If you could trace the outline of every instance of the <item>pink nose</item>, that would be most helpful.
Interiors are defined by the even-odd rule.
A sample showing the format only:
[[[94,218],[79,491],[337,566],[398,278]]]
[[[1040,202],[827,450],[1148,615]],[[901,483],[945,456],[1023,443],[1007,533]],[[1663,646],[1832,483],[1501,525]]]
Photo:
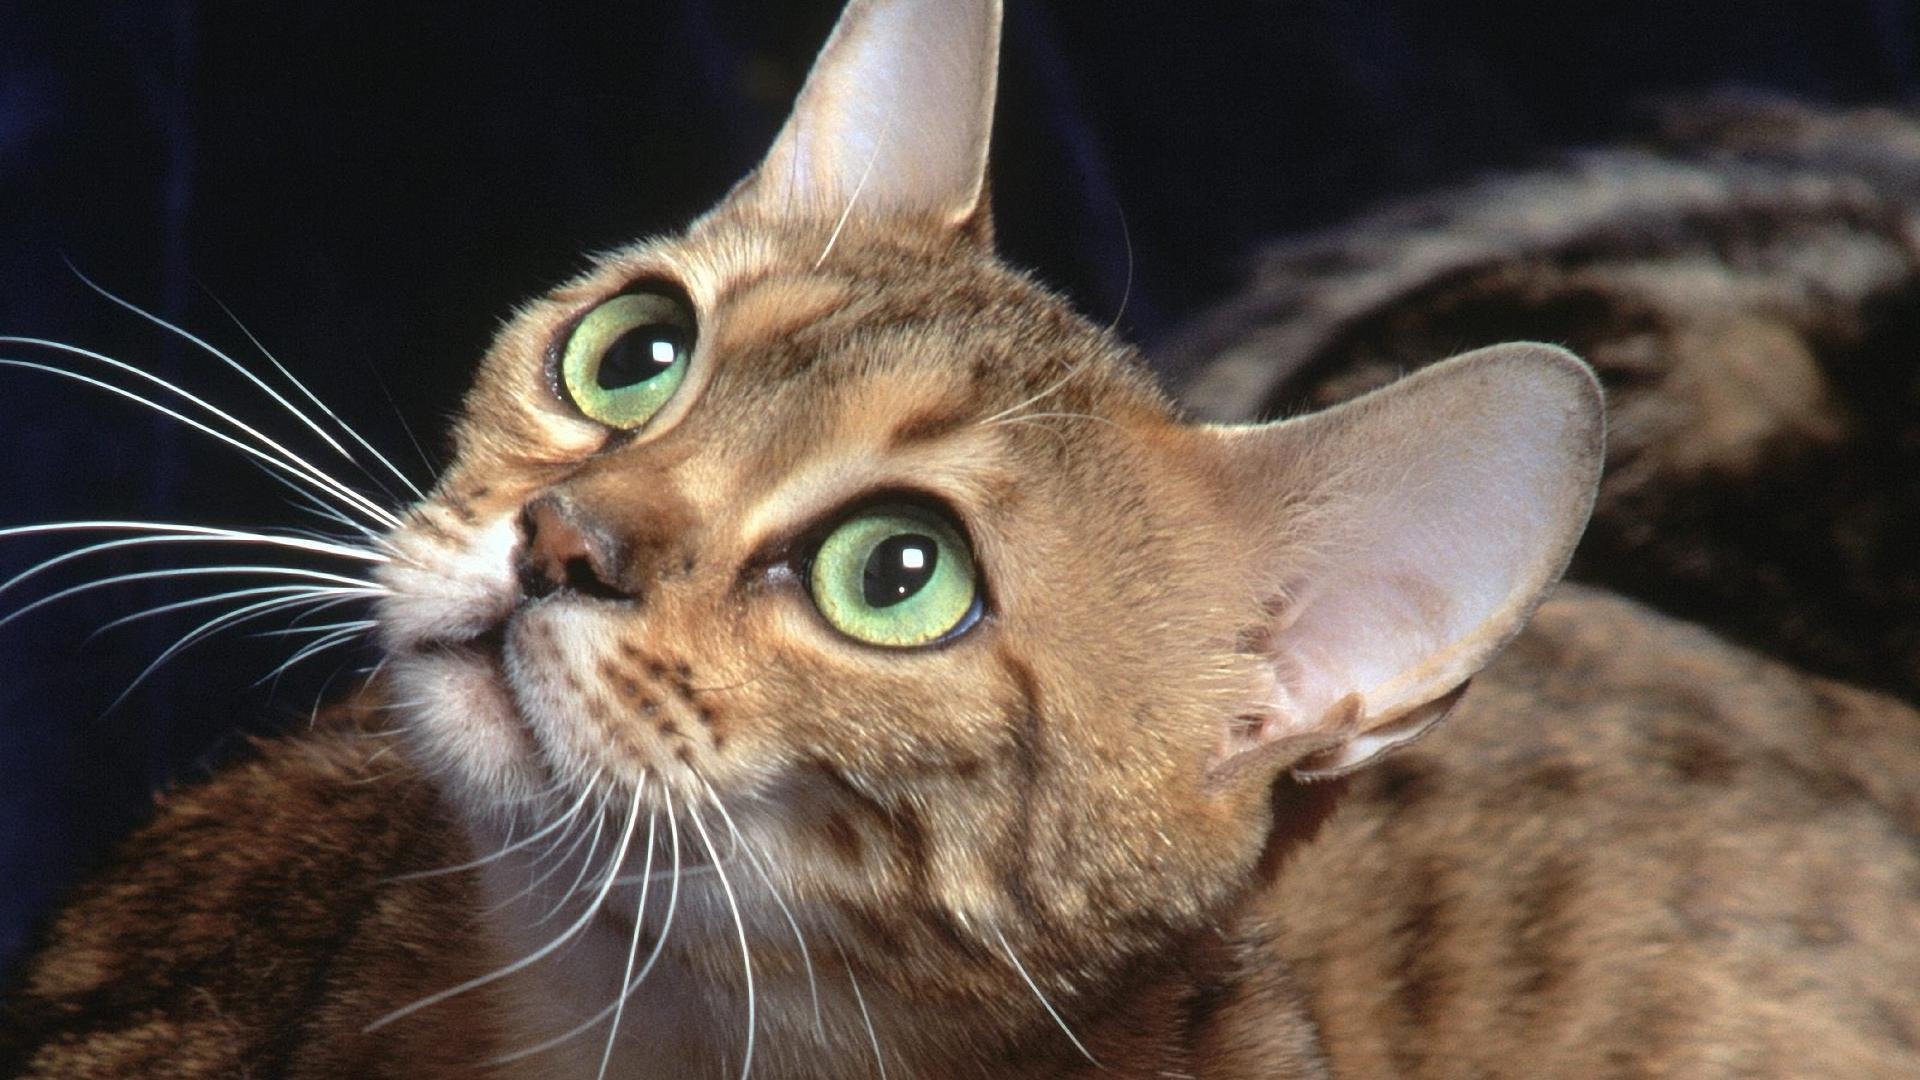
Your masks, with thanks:
[[[521,514],[522,545],[517,569],[523,594],[532,600],[565,589],[603,598],[627,598],[631,595],[619,586],[617,545],[602,530],[583,520],[576,509],[555,495],[545,495],[528,504]]]

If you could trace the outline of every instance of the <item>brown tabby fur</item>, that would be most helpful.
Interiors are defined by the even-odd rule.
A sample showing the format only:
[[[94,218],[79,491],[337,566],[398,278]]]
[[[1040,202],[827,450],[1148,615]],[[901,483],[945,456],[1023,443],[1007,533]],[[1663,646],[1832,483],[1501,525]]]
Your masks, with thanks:
[[[1122,344],[992,257],[979,185],[987,117],[896,126],[919,152],[871,189],[838,125],[863,116],[861,49],[876,41],[942,104],[990,101],[997,7],[940,0],[856,0],[767,165],[686,234],[625,249],[517,315],[488,356],[457,432],[457,463],[392,536],[380,613],[386,672],[313,732],[261,745],[258,758],[178,794],[69,905],[0,1021],[0,1066],[29,1077],[594,1076],[604,1029],[495,1067],[618,998],[628,950],[663,940],[663,965],[626,1006],[611,1076],[740,1076],[750,1030],[759,1077],[1145,1077],[1910,1075],[1919,1067],[1920,717],[1895,700],[1805,676],[1624,601],[1570,588],[1484,671],[1562,568],[1588,508],[1600,456],[1598,395],[1583,368],[1553,348],[1520,345],[1459,358],[1363,402],[1299,423],[1233,430],[1184,423]],[[820,625],[788,554],[851,502],[905,488],[939,498],[964,522],[987,584],[988,615],[952,643],[908,653],[857,646]],[[701,314],[701,360],[654,421],[622,435],[588,422],[550,388],[548,355],[585,308],[649,278],[675,281]],[[559,878],[528,883],[549,851],[506,848],[507,839],[598,793],[600,830],[646,825],[647,846],[561,854]],[[656,831],[689,847],[672,933],[624,878],[607,909],[584,905],[564,872],[654,872]],[[461,995],[391,1015],[533,952],[579,912],[584,932],[558,955]],[[515,576],[539,556],[592,581],[537,596]],[[1423,731],[1459,702],[1449,728],[1361,772],[1330,778]]]
[[[1625,601],[1568,586],[1479,679],[1447,731],[1360,774],[1329,823],[1232,917],[1090,996],[1078,1026],[1107,1075],[1122,1077],[1509,1076],[1908,1077],[1920,1061],[1920,943],[1910,897],[1920,891],[1920,716],[1891,698],[1798,673]],[[487,998],[365,1037],[360,1021],[473,971],[482,950],[453,916],[472,902],[458,877],[390,883],[395,872],[447,864],[463,853],[431,786],[345,710],[323,732],[263,745],[261,759],[169,799],[160,818],[125,847],[118,874],[90,885],[69,909],[6,1030],[33,1076],[462,1076],[495,1046]],[[1074,1065],[1045,1030],[1011,1062],[987,1060],[923,1076],[1065,1075]],[[865,1075],[866,1059],[853,1056],[834,1075]]]
[[[1831,111],[1731,96],[1671,103],[1638,145],[1574,155],[1556,166],[1420,198],[1323,234],[1271,248],[1244,291],[1193,325],[1163,356],[1200,414],[1228,421],[1327,407],[1460,348],[1521,337],[1567,344],[1594,365],[1610,397],[1609,467],[1593,522],[1570,574],[1639,596],[1820,671],[1920,696],[1920,363],[1920,246],[1920,124],[1892,110]]]

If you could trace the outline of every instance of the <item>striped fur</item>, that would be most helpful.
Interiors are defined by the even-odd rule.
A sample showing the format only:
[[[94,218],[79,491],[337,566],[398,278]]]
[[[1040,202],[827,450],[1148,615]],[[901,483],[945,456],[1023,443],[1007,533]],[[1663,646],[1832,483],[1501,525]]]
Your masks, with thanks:
[[[1920,715],[1889,697],[1814,678],[1619,599],[1569,586],[1479,679],[1449,730],[1357,777],[1315,836],[1288,831],[1272,882],[1248,894],[1218,923],[1063,1002],[1103,1069],[1088,1077],[1514,1076],[1904,1077],[1920,1062],[1920,938],[1913,933],[1920,892]],[[39,1076],[467,1076],[498,1040],[485,995],[417,1026],[369,1037],[357,1029],[365,1017],[474,969],[479,944],[455,927],[473,900],[457,877],[394,883],[394,872],[443,865],[461,854],[428,784],[342,713],[317,735],[265,745],[260,759],[177,796],[64,915],[51,950],[0,1026],[0,1064]],[[1076,1068],[1057,1031],[1035,1031],[1033,1046],[981,1054],[912,1076],[1068,1076]],[[849,949],[921,949],[955,965],[975,951],[960,942],[910,936],[916,913],[880,910]],[[929,854],[915,822],[854,794],[847,804],[874,820],[869,842],[918,866]],[[1319,822],[1332,786],[1310,786],[1279,801],[1292,826]],[[867,1075],[861,1058],[772,1075]]]
[[[1556,578],[1588,509],[1600,452],[1598,393],[1578,361],[1539,345],[1484,351],[1302,424],[1230,430],[1185,422],[1123,344],[993,257],[979,183],[984,141],[902,156],[869,214],[857,137],[814,157],[808,141],[859,125],[874,71],[845,63],[937,54],[900,93],[926,107],[987,97],[997,8],[932,0],[855,0],[766,170],[685,233],[623,249],[516,315],[494,343],[456,431],[457,461],[386,542],[383,674],[325,723],[171,798],[67,908],[0,1019],[0,1070],[27,1076],[1109,1077],[1897,1075],[1918,1065],[1914,713],[1894,700],[1812,679],[1619,600],[1571,589],[1462,693]],[[944,504],[963,525],[987,583],[987,613],[972,633],[911,654],[861,647],[824,629],[797,581],[808,537],[863,499],[903,491]],[[550,358],[590,305],[648,279],[669,280],[700,313],[700,359],[653,422],[628,433],[593,425],[552,389]],[[526,562],[559,520],[578,530],[592,581],[535,590]],[[906,138],[985,139],[987,116],[901,126]],[[1345,773],[1459,706],[1453,727],[1350,778]],[[617,1005],[643,951],[652,977]]]

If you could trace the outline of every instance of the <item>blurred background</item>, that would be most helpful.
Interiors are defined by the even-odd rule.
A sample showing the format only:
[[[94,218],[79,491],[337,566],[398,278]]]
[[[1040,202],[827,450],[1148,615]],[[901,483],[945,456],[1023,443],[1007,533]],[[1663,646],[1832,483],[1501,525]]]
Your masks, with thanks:
[[[475,360],[510,307],[582,267],[582,254],[675,226],[713,202],[763,151],[839,8],[838,1],[673,0],[525,5],[281,4],[11,0],[0,20],[0,331],[92,348],[183,384],[311,451],[319,445],[213,357],[92,292],[69,268],[266,371],[251,334],[398,463],[423,481],[444,455],[443,430]],[[992,173],[1002,250],[1149,348],[1233,287],[1261,240],[1329,225],[1383,199],[1531,161],[1548,148],[1604,142],[1651,94],[1741,85],[1831,103],[1914,102],[1920,9],[1894,0],[1672,0],[1550,5],[1487,0],[1133,4],[1011,0]],[[151,809],[152,794],[245,749],[239,735],[287,729],[370,658],[338,648],[262,682],[297,642],[232,633],[178,655],[120,697],[153,659],[219,608],[194,609],[88,636],[117,617],[211,591],[207,579],[87,591],[0,627],[0,983],[58,892]],[[267,476],[212,440],[98,391],[32,369],[0,367],[0,526],[108,518],[239,526],[314,525]],[[208,559],[137,546],[91,557],[0,596],[0,615],[63,586]],[[92,538],[0,537],[0,579]],[[0,358],[56,362],[46,350],[0,345]]]

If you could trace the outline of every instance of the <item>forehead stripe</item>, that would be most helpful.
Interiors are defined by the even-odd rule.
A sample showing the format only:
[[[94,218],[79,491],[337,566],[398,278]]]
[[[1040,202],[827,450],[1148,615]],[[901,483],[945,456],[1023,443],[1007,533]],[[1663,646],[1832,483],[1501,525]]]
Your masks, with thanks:
[[[972,420],[973,415],[964,402],[946,401],[921,409],[909,415],[895,425],[887,441],[888,448],[895,450],[944,437]]]

